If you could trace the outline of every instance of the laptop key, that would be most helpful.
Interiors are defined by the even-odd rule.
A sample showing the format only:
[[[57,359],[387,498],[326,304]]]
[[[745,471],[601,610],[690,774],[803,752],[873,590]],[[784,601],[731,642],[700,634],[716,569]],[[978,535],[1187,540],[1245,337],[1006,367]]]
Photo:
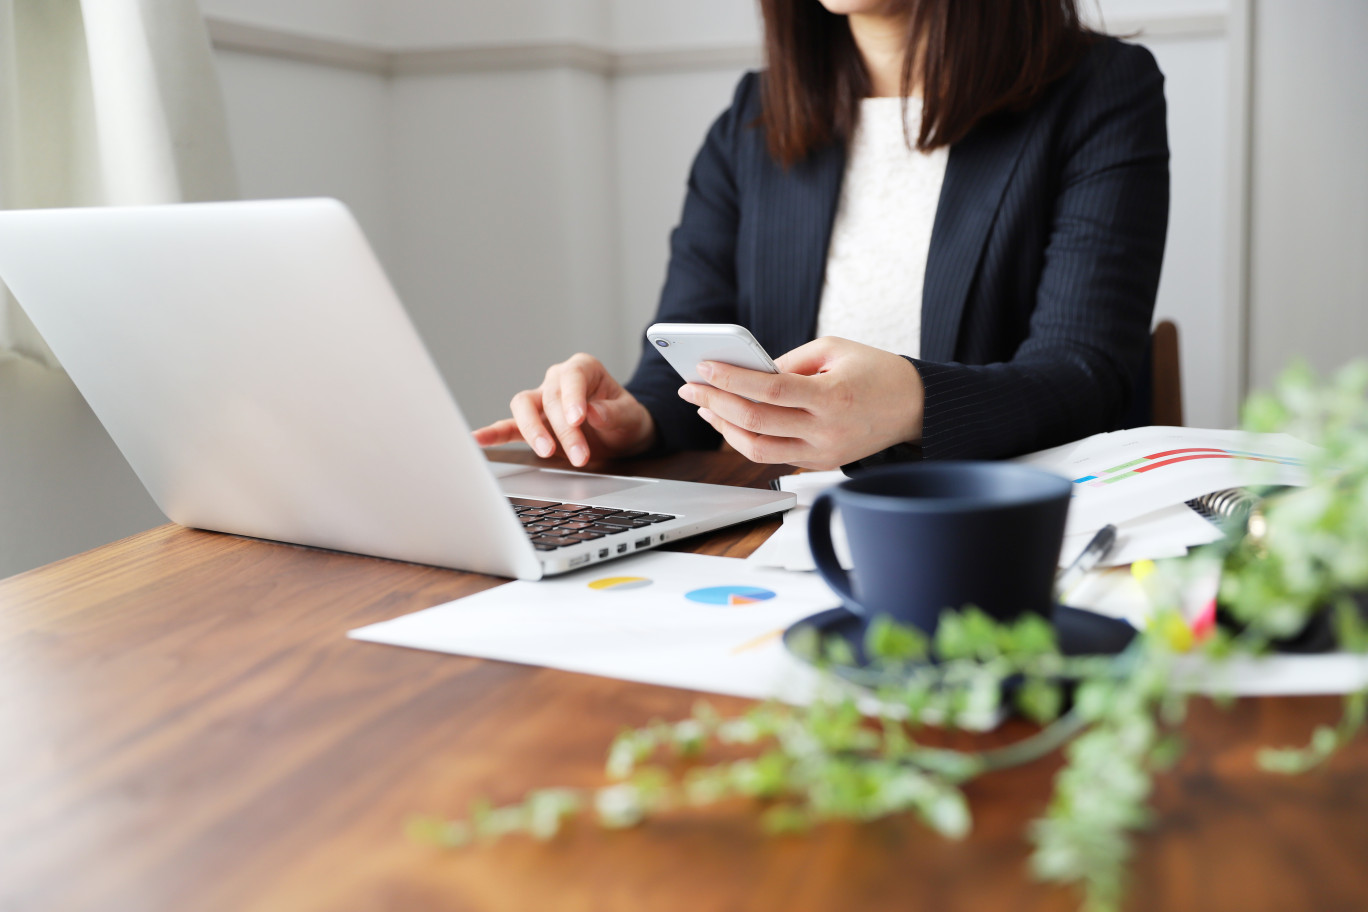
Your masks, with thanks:
[[[640,522],[633,518],[614,515],[596,520],[596,525],[610,525],[617,526],[628,529],[641,527],[649,524]]]
[[[533,542],[535,548],[539,551],[549,551],[554,550],[559,546],[547,543],[537,542]]]
[[[534,544],[549,544],[555,547],[561,547],[579,543],[574,538],[548,535],[537,535],[532,540]]]
[[[639,511],[618,511],[615,516],[626,518],[637,519],[648,515],[647,513]]]
[[[560,502],[552,502],[535,500],[524,498],[512,497],[508,497],[509,502],[515,506],[519,506],[543,509],[560,506]]]
[[[582,531],[569,532],[566,537],[579,541],[589,541],[596,540],[605,536],[605,533],[594,532],[586,530]]]
[[[620,525],[596,524],[589,526],[588,531],[601,532],[605,534],[613,534],[626,531],[631,527]]]
[[[675,516],[662,514],[649,514],[639,518],[639,522],[649,523],[653,523],[651,524],[672,520],[676,518]]]

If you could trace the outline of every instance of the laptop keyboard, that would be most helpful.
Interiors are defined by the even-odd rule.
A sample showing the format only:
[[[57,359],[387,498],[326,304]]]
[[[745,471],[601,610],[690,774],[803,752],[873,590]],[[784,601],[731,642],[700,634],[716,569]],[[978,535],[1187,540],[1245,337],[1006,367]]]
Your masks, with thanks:
[[[673,515],[617,510],[612,508],[509,497],[510,502],[537,550],[549,551],[582,543],[604,539],[674,519]]]

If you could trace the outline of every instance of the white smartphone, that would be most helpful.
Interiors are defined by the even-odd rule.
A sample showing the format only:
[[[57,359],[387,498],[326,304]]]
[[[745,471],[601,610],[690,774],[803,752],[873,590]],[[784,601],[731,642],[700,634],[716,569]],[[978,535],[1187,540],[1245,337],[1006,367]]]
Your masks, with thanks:
[[[697,365],[703,361],[714,361],[753,370],[770,373],[780,372],[770,357],[747,329],[735,324],[656,323],[647,329],[647,338],[661,355],[668,361],[686,382],[707,384],[697,372]]]

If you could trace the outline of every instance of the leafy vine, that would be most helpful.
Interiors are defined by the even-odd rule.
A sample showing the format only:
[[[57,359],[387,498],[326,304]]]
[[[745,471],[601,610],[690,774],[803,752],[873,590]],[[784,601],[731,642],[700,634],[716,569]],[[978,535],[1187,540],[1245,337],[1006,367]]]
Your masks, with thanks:
[[[610,745],[606,768],[609,784],[595,789],[541,788],[510,807],[476,803],[466,819],[414,818],[407,829],[417,841],[454,847],[519,833],[549,840],[570,817],[591,812],[605,827],[630,827],[669,809],[741,798],[758,801],[767,832],[799,832],[833,819],[866,821],[909,812],[947,839],[967,836],[973,819],[962,786],[978,777],[1062,750],[1065,759],[1045,815],[1030,825],[1031,871],[1040,880],[1077,885],[1088,912],[1120,909],[1134,836],[1150,822],[1153,778],[1178,760],[1189,691],[1174,666],[1194,652],[1211,662],[1239,655],[1262,655],[1321,623],[1341,650],[1368,653],[1364,592],[1368,592],[1368,361],[1347,366],[1323,387],[1304,366],[1287,370],[1272,393],[1255,394],[1245,406],[1244,427],[1252,431],[1285,431],[1321,446],[1308,468],[1311,484],[1305,488],[1269,493],[1251,520],[1248,532],[1162,566],[1148,587],[1157,611],[1151,623],[1119,657],[1062,656],[1049,623],[1033,615],[1000,624],[973,608],[944,614],[933,638],[882,619],[870,625],[864,645],[870,660],[858,690],[829,673],[818,699],[804,708],[761,703],[738,717],[723,718],[704,702],[688,718],[625,731]],[[1264,749],[1258,762],[1270,772],[1296,774],[1323,763],[1362,729],[1368,709],[1368,692],[1347,695],[1340,724],[1318,728],[1305,747]],[[1025,739],[991,751],[965,752],[924,744],[918,739],[928,719],[948,729],[1008,710],[1018,712],[1041,726]],[[1184,619],[1177,598],[1194,566],[1219,560],[1224,623],[1200,641]],[[792,645],[820,664],[851,666],[850,646],[840,640],[822,642],[812,630]],[[741,759],[704,763],[713,745],[743,749]]]

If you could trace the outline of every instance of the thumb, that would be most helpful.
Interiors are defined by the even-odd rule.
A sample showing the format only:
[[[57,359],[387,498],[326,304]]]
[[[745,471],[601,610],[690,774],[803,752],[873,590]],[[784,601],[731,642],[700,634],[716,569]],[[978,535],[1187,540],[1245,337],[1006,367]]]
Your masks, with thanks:
[[[783,372],[810,376],[818,373],[827,368],[834,359],[834,353],[831,337],[822,337],[792,350],[775,360],[775,364]]]

